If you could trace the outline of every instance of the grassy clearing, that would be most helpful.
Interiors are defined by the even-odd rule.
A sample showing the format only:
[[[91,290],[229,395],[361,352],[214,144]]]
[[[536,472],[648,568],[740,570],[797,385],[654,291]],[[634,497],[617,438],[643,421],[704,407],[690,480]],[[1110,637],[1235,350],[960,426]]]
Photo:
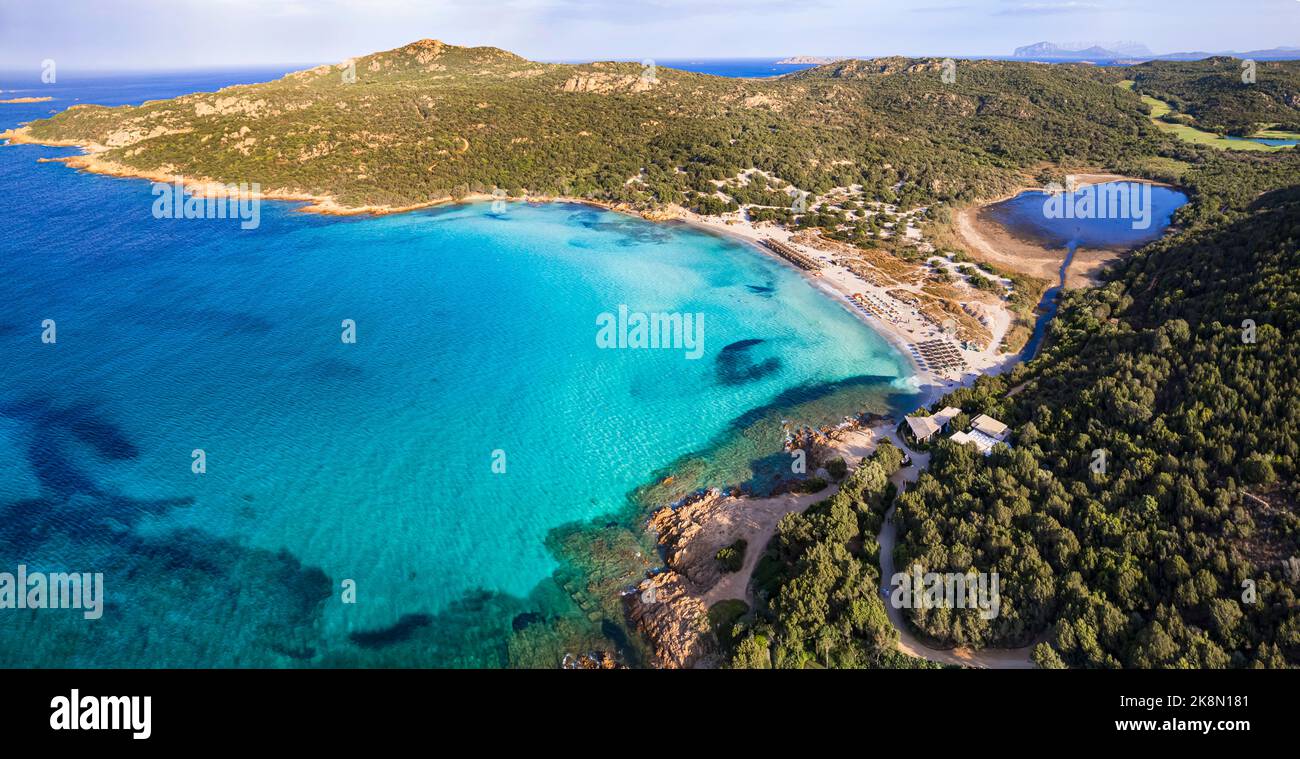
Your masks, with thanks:
[[[1141,99],[1150,109],[1151,121],[1161,130],[1172,134],[1185,141],[1222,149],[1273,152],[1289,148],[1282,146],[1273,146],[1242,140],[1230,140],[1220,135],[1202,130],[1187,124],[1178,124],[1165,121],[1164,117],[1173,112],[1169,104],[1148,95],[1142,95]],[[1132,92],[1135,83],[1131,80],[1124,80],[1117,85]],[[1267,137],[1277,139],[1294,139],[1293,135],[1276,137],[1272,134],[1258,133],[1255,137]],[[1279,131],[1278,135],[1288,135]]]

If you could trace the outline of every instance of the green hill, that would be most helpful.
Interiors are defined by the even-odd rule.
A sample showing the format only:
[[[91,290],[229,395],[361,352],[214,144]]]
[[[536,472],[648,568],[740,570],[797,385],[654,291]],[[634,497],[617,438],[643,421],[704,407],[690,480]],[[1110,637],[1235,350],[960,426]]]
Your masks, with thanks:
[[[834,63],[772,80],[729,79],[631,63],[541,64],[492,48],[466,48],[425,40],[347,63],[298,72],[268,83],[234,87],[131,107],[80,106],[28,126],[31,138],[91,144],[101,159],[144,172],[174,173],[334,198],[344,205],[408,205],[494,189],[652,205],[669,202],[692,204],[716,191],[715,181],[755,167],[813,194],[857,183],[876,199],[908,206],[997,195],[1016,185],[1016,176],[1043,163],[1063,160],[1109,166],[1146,153],[1156,138],[1136,97],[1116,90],[1080,69],[1013,62],[962,63],[954,84],[943,83],[936,59],[888,59]]]

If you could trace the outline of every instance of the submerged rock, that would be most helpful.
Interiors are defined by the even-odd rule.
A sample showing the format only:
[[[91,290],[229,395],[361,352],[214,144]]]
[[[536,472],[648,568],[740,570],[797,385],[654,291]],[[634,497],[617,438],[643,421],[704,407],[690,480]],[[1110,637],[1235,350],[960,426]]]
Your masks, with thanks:
[[[522,631],[531,625],[544,621],[543,615],[537,612],[530,611],[518,614],[512,619],[512,629],[516,632]]]

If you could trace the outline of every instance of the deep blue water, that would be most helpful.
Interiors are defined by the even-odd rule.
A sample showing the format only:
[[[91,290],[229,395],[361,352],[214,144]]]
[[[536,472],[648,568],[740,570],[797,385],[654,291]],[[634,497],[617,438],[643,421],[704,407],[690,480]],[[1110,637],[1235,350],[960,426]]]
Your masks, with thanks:
[[[1151,184],[1149,198],[1136,206],[1119,204],[1113,209],[1108,203],[1104,212],[1097,206],[1096,217],[1068,218],[1058,214],[1059,207],[1046,205],[1054,197],[1043,191],[1028,191],[983,209],[981,215],[999,224],[1016,237],[1033,241],[1047,248],[1067,250],[1059,273],[1059,282],[1045,292],[1039,307],[1040,316],[1030,340],[1022,350],[1021,357],[1026,361],[1035,356],[1051,319],[1055,315],[1067,270],[1078,248],[1127,250],[1139,247],[1161,236],[1170,223],[1175,212],[1188,201],[1186,194],[1168,187]],[[1099,194],[1121,183],[1105,183],[1094,187]],[[1064,197],[1077,202],[1078,196],[1068,195]]]
[[[728,77],[772,77],[814,67],[808,64],[776,64],[781,58],[743,58],[741,59],[676,59],[656,60],[656,64],[664,67]]]
[[[726,77],[759,78],[773,77],[813,67],[808,64],[778,64],[779,58],[732,58],[722,59],[699,58],[695,59],[653,59],[656,66]],[[586,60],[566,60],[558,62],[573,63],[586,63]],[[636,63],[645,62],[638,59]]]
[[[577,645],[618,637],[616,622],[576,606],[572,589],[586,587],[557,553],[571,524],[625,525],[621,546],[642,537],[638,488],[672,471],[678,489],[743,482],[761,490],[775,462],[784,417],[820,424],[854,410],[895,411],[914,401],[908,361],[850,314],[772,258],[724,238],[575,205],[471,205],[377,218],[336,218],[298,213],[291,204],[262,204],[259,228],[241,230],[237,220],[155,219],[149,182],[83,174],[38,159],[75,151],[31,146],[0,146],[0,328],[0,570],[104,572],[107,609],[95,622],[71,610],[0,611],[0,666],[553,666]],[[128,103],[280,75],[245,72],[61,79],[55,86],[0,79],[5,95],[51,94],[50,103],[0,105],[0,128],[81,102]],[[601,349],[596,345],[597,318],[625,303],[634,311],[704,314],[704,351],[697,361],[676,350]],[[358,325],[355,345],[339,340],[344,318]],[[195,448],[206,453],[206,473],[190,469]],[[46,319],[56,322],[56,342],[40,340]],[[343,603],[342,590],[355,581],[356,604]]]

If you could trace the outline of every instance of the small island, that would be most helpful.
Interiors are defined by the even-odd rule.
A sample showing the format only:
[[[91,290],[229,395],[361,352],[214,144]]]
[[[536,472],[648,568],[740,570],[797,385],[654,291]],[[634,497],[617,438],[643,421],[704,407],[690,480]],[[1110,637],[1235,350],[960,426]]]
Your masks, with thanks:
[[[822,65],[836,62],[844,58],[833,57],[802,55],[797,55],[784,58],[776,62],[776,65]]]

